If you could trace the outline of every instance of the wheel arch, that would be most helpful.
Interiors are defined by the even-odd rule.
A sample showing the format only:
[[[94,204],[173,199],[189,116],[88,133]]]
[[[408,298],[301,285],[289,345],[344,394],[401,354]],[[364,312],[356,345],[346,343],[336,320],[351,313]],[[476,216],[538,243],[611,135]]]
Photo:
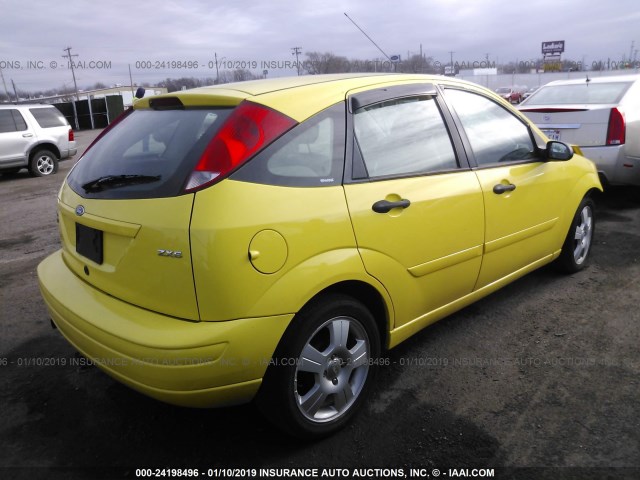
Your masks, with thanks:
[[[60,151],[56,145],[52,143],[46,142],[42,142],[44,143],[39,143],[31,147],[29,154],[29,160],[31,160],[35,154],[39,151],[44,150],[48,150],[55,154],[59,160],[61,155]]]
[[[347,281],[342,281],[325,288],[314,295],[303,307],[304,308],[328,294],[343,294],[351,297],[363,304],[370,311],[374,318],[380,335],[381,347],[388,348],[389,334],[392,323],[392,305],[389,304],[390,300],[386,298],[374,287],[370,284],[359,280],[351,280]]]
[[[572,200],[567,201],[561,218],[562,222],[560,232],[563,232],[560,242],[560,246],[562,245],[573,220],[575,213],[583,198],[588,197],[592,198],[596,203],[603,191],[597,174],[595,173],[584,176],[577,182],[572,191],[566,196]]]

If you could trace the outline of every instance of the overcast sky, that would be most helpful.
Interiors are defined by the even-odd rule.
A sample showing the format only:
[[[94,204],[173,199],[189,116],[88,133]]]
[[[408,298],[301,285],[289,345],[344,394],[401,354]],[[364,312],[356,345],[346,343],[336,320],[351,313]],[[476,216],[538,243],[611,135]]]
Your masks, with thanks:
[[[443,63],[447,63],[453,50],[454,63],[484,61],[488,52],[491,63],[541,58],[542,41],[566,40],[565,58],[590,64],[599,60],[629,58],[632,40],[640,49],[640,7],[637,0],[532,0],[525,2],[510,0],[359,0],[330,0],[311,2],[300,0],[251,1],[247,0],[223,1],[188,0],[182,1],[112,0],[97,2],[67,0],[63,3],[28,0],[3,0],[0,16],[0,67],[10,91],[12,79],[19,90],[31,91],[74,84],[63,56],[68,46],[84,65],[75,72],[79,89],[100,81],[108,85],[129,83],[128,68],[130,64],[134,83],[153,82],[169,77],[215,77],[215,68],[209,68],[216,52],[219,60],[257,64],[254,73],[262,73],[262,62],[293,61],[291,47],[301,47],[301,61],[311,51],[329,52],[352,59],[381,59],[382,53],[344,16],[345,11],[388,55],[419,53],[421,44],[424,53]],[[172,61],[198,61],[198,69],[170,70],[165,66]],[[296,71],[278,66],[269,69],[269,77],[290,75]],[[151,61],[151,68],[136,68],[140,61]]]

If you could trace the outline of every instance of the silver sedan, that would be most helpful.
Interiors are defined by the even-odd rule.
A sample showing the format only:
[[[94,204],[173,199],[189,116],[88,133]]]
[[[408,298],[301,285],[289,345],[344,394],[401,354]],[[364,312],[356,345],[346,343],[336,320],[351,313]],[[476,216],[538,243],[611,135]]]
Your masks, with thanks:
[[[614,184],[640,185],[640,75],[622,75],[617,76],[555,81],[543,86],[520,105],[519,110],[532,120],[551,140],[558,140],[579,146],[583,154],[596,164],[603,183]]]

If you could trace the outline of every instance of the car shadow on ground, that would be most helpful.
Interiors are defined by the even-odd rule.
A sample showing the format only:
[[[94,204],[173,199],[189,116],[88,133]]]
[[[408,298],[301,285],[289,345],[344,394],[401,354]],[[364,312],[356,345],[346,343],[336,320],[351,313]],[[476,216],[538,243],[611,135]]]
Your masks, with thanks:
[[[384,411],[370,405],[344,430],[333,436],[317,442],[301,442],[282,433],[263,418],[252,405],[218,409],[190,409],[167,405],[141,395],[114,381],[94,366],[70,366],[74,353],[53,330],[50,335],[41,336],[18,346],[8,356],[10,364],[2,395],[7,424],[4,428],[4,448],[0,455],[0,465],[69,468],[96,468],[217,467],[331,467],[335,468],[450,465],[454,454],[458,465],[483,466],[499,463],[498,443],[469,422],[435,406],[418,401],[410,390],[398,392],[393,399],[392,406]],[[387,384],[401,374],[399,365],[382,371],[374,399],[385,395]],[[41,358],[40,365],[26,364],[33,358]]]

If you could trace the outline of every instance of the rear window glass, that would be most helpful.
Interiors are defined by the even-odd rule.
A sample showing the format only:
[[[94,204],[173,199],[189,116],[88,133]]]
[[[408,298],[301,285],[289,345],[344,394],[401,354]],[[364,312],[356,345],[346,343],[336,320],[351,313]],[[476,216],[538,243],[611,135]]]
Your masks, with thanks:
[[[125,118],[88,151],[77,164],[69,175],[68,182],[72,189],[83,197],[100,198],[150,198],[175,196],[182,193],[184,182],[197,163],[205,148],[232,109],[183,109],[177,110],[136,110]]]
[[[39,125],[43,128],[48,128],[64,126],[68,126],[68,123],[64,116],[55,108],[33,108],[29,110]]]
[[[563,85],[555,85],[543,87],[530,97],[526,104],[527,106],[534,105],[583,104],[614,104],[619,103],[621,99],[631,84],[630,82],[596,83],[586,83]]]

